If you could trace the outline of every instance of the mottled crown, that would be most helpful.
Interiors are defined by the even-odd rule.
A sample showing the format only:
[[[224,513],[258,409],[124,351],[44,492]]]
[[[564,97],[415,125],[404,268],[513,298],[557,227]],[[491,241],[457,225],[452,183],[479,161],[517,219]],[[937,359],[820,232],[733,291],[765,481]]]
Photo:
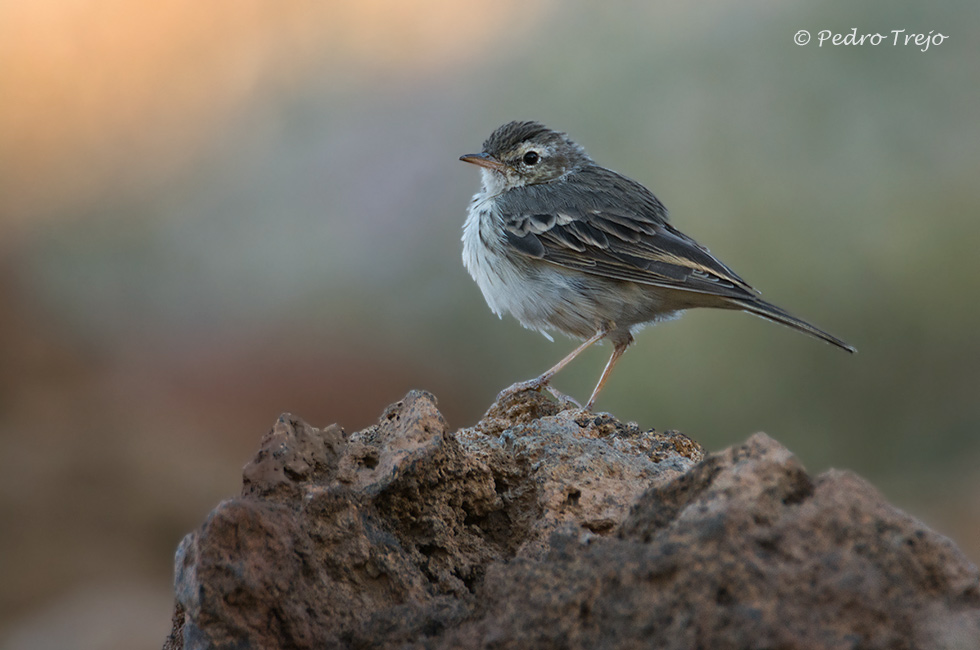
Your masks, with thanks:
[[[565,134],[551,129],[538,122],[532,121],[512,121],[496,129],[483,143],[483,152],[493,155],[497,155],[514,150],[521,142],[532,141],[546,145],[560,143],[584,153],[581,147],[568,138]]]

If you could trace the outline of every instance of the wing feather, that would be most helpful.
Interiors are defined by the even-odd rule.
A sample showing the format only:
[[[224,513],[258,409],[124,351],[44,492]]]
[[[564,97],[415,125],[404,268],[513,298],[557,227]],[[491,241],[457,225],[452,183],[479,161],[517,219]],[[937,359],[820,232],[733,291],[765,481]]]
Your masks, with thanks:
[[[559,181],[517,188],[498,196],[497,206],[503,219],[508,242],[521,254],[572,269],[619,280],[737,298],[753,297],[758,293],[705,248],[670,225],[666,209],[652,193],[639,183],[598,166],[590,166],[579,170]]]

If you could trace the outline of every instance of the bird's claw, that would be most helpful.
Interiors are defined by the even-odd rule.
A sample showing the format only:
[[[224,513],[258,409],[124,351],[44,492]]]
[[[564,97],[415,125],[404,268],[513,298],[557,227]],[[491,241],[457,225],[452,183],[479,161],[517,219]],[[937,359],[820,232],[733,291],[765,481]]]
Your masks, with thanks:
[[[549,378],[540,377],[530,380],[518,382],[501,391],[497,396],[496,401],[500,401],[526,391],[540,391],[545,388],[559,403],[563,410],[578,409],[582,408],[580,404],[573,398],[553,387],[549,383]]]
[[[498,402],[504,399],[529,390],[539,391],[546,386],[548,382],[540,377],[534,379],[525,381],[518,382],[504,389],[498,393],[496,400]]]
[[[556,389],[549,385],[547,389],[558,401],[562,409],[563,410],[582,409],[581,404],[577,402],[574,398]]]

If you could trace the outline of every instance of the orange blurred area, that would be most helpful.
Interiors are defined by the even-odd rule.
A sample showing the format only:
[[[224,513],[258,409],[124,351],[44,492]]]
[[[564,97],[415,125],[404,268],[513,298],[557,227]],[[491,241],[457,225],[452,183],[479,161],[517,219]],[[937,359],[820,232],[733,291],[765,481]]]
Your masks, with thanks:
[[[520,7],[522,25],[532,24],[541,13],[542,3],[499,2],[465,3],[443,0],[399,1],[395,0],[327,1],[216,0],[212,2],[106,0],[66,1],[0,3],[0,151],[5,152],[0,162],[0,227],[50,213],[77,200],[88,200],[109,186],[147,183],[146,175],[165,175],[186,164],[242,104],[264,94],[286,92],[309,76],[328,77],[343,85],[431,75],[460,66],[494,46]]]

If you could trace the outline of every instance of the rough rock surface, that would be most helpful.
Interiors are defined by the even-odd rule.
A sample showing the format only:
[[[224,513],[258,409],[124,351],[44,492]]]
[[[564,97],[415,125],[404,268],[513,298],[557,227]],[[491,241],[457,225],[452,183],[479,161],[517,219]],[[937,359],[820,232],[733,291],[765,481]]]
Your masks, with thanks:
[[[430,394],[415,391],[385,411],[378,425],[350,435],[335,426],[317,430],[287,414],[280,418],[245,471],[242,496],[219,504],[199,529],[185,538],[177,551],[175,627],[166,648],[569,648],[980,649],[980,583],[977,569],[949,541],[885,502],[871,486],[851,473],[831,471],[812,479],[789,451],[763,434],[705,459],[699,445],[680,433],[644,431],[601,414],[562,409],[536,393],[523,393],[494,405],[478,426],[450,433]]]

